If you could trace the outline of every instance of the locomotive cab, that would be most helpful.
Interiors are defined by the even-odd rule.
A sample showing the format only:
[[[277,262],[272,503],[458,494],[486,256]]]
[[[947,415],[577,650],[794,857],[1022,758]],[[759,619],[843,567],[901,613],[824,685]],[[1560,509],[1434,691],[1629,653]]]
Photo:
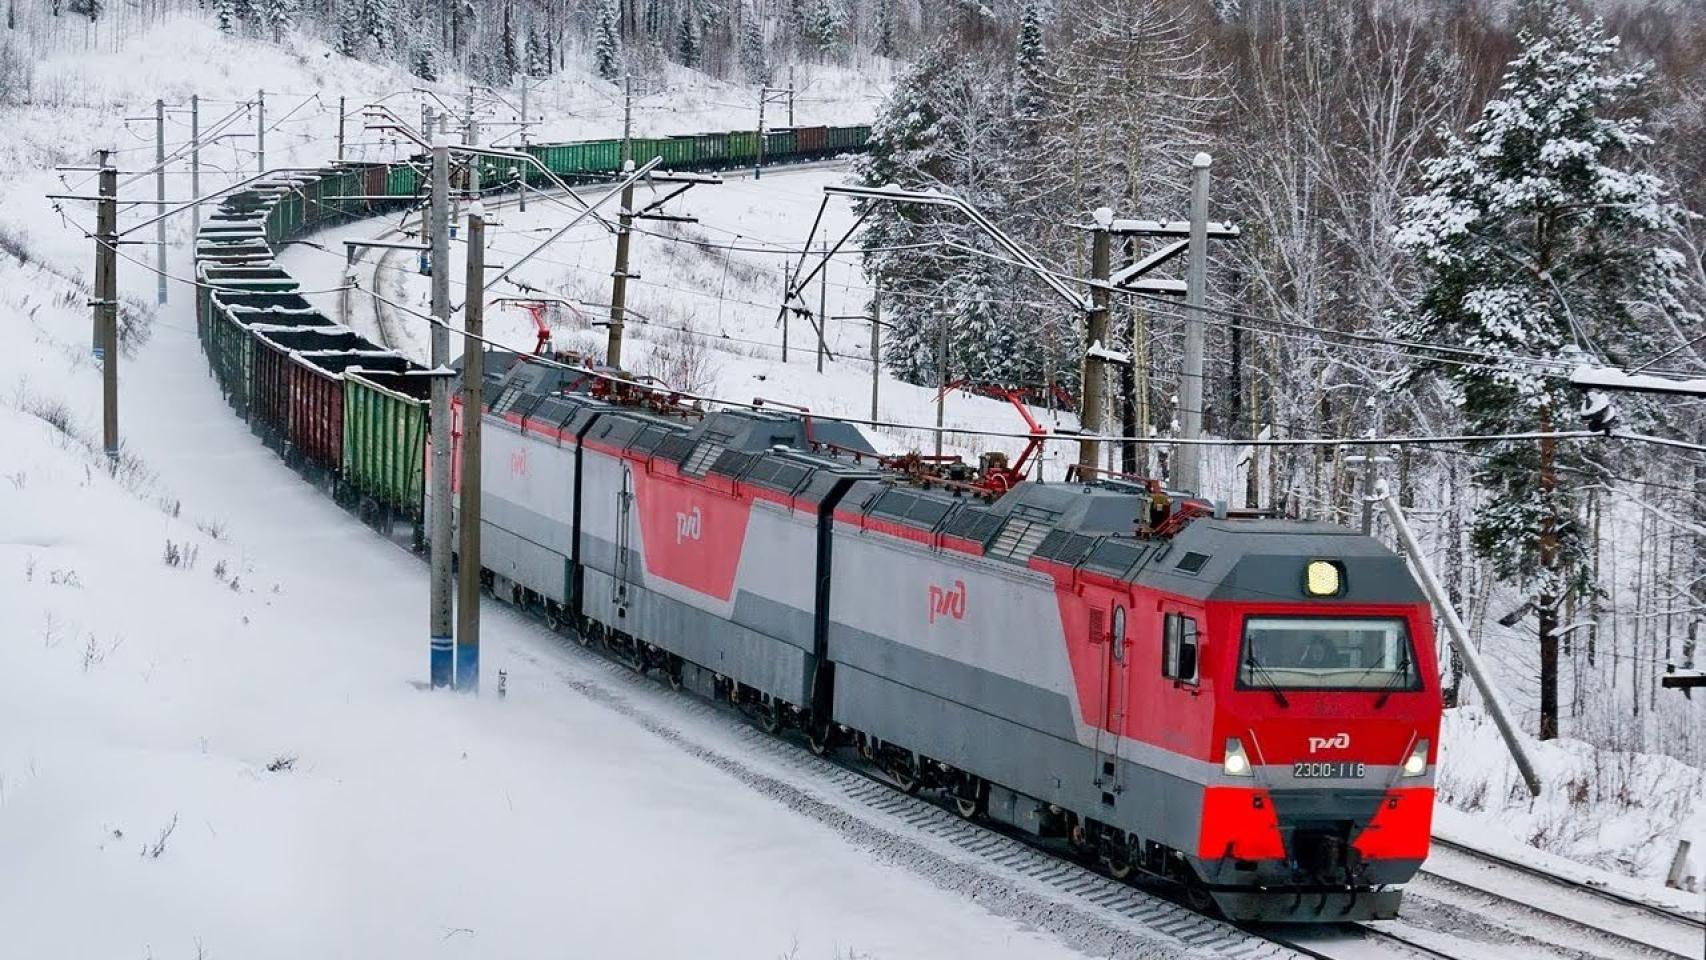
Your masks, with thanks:
[[[1203,796],[1195,846],[1184,858],[1225,915],[1247,921],[1384,919],[1397,916],[1402,884],[1414,875],[1428,851],[1440,711],[1430,608],[1401,559],[1370,538],[1327,525],[1197,522],[1182,532],[1170,552],[1205,557],[1190,585],[1166,584],[1199,597],[1163,628],[1163,672],[1194,679],[1210,721],[1200,755],[1212,761]]]

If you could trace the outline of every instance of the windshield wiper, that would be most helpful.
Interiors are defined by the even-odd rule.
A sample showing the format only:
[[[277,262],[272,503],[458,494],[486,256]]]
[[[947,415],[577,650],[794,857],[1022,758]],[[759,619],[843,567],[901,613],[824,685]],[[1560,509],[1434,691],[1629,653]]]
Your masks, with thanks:
[[[1411,665],[1410,659],[1407,654],[1399,665],[1399,669],[1390,678],[1373,705],[1374,709],[1382,708],[1393,692],[1398,691],[1400,681],[1405,682],[1409,681]]]
[[[1258,662],[1254,655],[1250,654],[1246,656],[1245,664],[1253,671],[1252,676],[1259,676],[1273,695],[1279,706],[1283,708],[1289,708],[1289,702],[1266,666]]]

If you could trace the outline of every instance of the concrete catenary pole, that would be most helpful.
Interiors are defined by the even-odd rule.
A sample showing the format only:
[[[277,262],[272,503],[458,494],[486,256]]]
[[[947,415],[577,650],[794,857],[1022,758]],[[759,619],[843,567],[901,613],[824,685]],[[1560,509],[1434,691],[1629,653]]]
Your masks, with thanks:
[[[795,68],[790,65],[789,72],[787,112],[787,121],[790,128],[795,126]]]
[[[823,372],[825,355],[827,351],[826,341],[828,317],[827,310],[827,285],[829,246],[826,241],[822,246],[822,251],[825,258],[824,268],[820,273],[819,281],[820,291],[817,333],[816,371],[820,376]]]
[[[346,100],[345,96],[339,96],[338,108],[337,147],[336,159],[342,162],[345,158],[345,142]]]
[[[608,330],[606,364],[620,368],[625,316],[626,287],[629,274],[633,196],[632,183],[625,185],[621,193],[616,242],[616,261],[612,279],[612,291],[610,319]],[[624,122],[621,152],[621,167],[624,178],[631,174],[634,166],[631,154],[632,87],[631,78],[624,77]]]
[[[948,370],[948,310],[941,308],[938,312],[938,342],[937,346],[938,388],[936,400],[936,416],[934,444],[934,452],[938,460],[943,456],[945,405],[949,379]]]
[[[97,229],[94,312],[98,329],[98,349],[101,357],[103,390],[103,448],[109,458],[116,459],[119,453],[118,410],[118,376],[119,354],[117,295],[117,169],[111,166],[109,152],[103,149],[99,154],[99,199],[97,210]]]
[[[1451,602],[1449,596],[1439,583],[1425,554],[1412,533],[1394,494],[1389,491],[1384,481],[1379,481],[1375,494],[1394,528],[1401,546],[1410,559],[1412,568],[1448,632],[1453,651],[1480,690],[1486,706],[1507,746],[1531,795],[1538,796],[1541,791],[1541,782],[1509,717],[1507,707],[1485,670],[1478,654],[1469,642],[1468,632]]]
[[[463,349],[460,485],[459,586],[456,609],[456,690],[477,693],[479,688],[479,658],[481,555],[481,422],[483,410],[483,389],[484,225],[483,206],[477,198],[467,209],[467,263]]]
[[[452,523],[450,483],[449,340],[448,329],[450,302],[449,277],[449,144],[442,134],[433,140],[429,224],[432,269],[431,310],[434,320],[430,334],[430,358],[435,374],[431,381],[430,433],[433,455],[431,466],[430,569],[430,675],[433,688],[451,686],[454,672],[451,597],[451,551]]]
[[[199,95],[191,95],[190,102],[191,134],[190,165],[191,184],[190,189],[192,199],[201,197],[200,184],[200,158]],[[191,237],[199,236],[200,222],[199,204],[191,207],[192,221]]]
[[[519,137],[523,154],[527,152],[528,146],[528,94],[531,83],[527,75],[521,77],[520,94],[520,119],[521,127]],[[527,183],[526,168],[522,167],[517,174],[518,206],[519,212],[525,213],[527,209]]]
[[[879,287],[873,294],[870,322],[871,330],[870,350],[872,366],[871,401],[870,419],[874,421],[878,419],[878,407],[881,366],[880,354],[881,344],[881,295]]]
[[[1211,158],[1205,151],[1194,156],[1188,246],[1186,309],[1184,319],[1184,341],[1180,396],[1182,438],[1189,440],[1198,439],[1202,435],[1203,379],[1207,261],[1208,200]],[[1180,446],[1175,455],[1175,487],[1191,493],[1202,493],[1201,446],[1188,443]]]
[[[1087,315],[1087,347],[1107,348],[1107,328],[1110,311],[1110,291],[1106,285],[1111,273],[1111,227],[1114,211],[1103,206],[1094,212],[1095,225],[1092,229],[1092,249],[1091,280],[1103,282],[1091,288],[1091,302]],[[1102,432],[1105,380],[1104,364],[1097,352],[1086,349],[1082,366],[1080,422],[1084,432],[1093,435]],[[1093,439],[1080,440],[1079,467],[1092,469],[1098,466],[1099,443]]]
[[[155,103],[156,136],[155,171],[157,202],[156,244],[157,280],[157,304],[166,304],[168,300],[167,265],[166,202],[165,105],[163,99],[157,99]]]
[[[761,178],[761,170],[764,162],[765,128],[765,110],[769,95],[770,88],[761,85],[759,92],[757,136],[755,163],[753,175],[755,180]]]
[[[463,141],[466,146],[478,146],[480,131],[476,113],[473,87],[471,85],[467,101],[467,113]],[[478,201],[481,195],[479,157],[469,156],[467,179],[469,196]]]
[[[265,97],[264,90],[257,90],[257,125],[256,129],[257,157],[257,174],[266,172],[265,139],[266,128],[265,119]]]

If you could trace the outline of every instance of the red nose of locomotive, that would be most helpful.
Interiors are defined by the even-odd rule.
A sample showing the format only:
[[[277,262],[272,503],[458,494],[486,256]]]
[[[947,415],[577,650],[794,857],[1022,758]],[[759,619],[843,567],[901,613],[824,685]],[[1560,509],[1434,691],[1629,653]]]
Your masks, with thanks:
[[[1324,616],[1318,608],[1270,608],[1226,611],[1227,647],[1236,649],[1236,662],[1227,662],[1217,707],[1220,774],[1206,792],[1197,853],[1199,870],[1225,913],[1245,921],[1395,917],[1402,883],[1412,877],[1428,853],[1439,706],[1430,651],[1427,614],[1418,610],[1339,607]]]

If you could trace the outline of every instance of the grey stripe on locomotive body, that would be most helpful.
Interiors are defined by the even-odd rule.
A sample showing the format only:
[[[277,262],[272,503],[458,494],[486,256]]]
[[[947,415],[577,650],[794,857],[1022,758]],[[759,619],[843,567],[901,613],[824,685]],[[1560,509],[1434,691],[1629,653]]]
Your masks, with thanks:
[[[578,396],[548,398],[564,439],[528,434],[496,415],[487,417],[484,499],[489,540],[484,565],[578,612],[789,703],[811,705],[814,677],[833,675],[833,720],[1033,797],[1183,851],[1196,850],[1205,785],[1242,784],[1213,763],[1102,730],[1082,719],[1053,578],[1017,562],[937,548],[818,516],[837,490],[842,514],[874,514],[884,493],[898,489],[939,504],[928,530],[968,533],[974,542],[989,545],[1001,520],[1022,509],[1051,515],[1053,527],[1088,542],[1046,541],[1078,555],[1061,560],[1199,603],[1212,600],[1296,601],[1309,557],[1341,559],[1347,572],[1341,602],[1412,603],[1423,599],[1400,559],[1369,538],[1326,524],[1199,518],[1166,541],[1136,538],[1150,503],[1147,492],[1118,485],[1025,484],[994,502],[902,485],[843,456],[827,458],[802,454],[813,440],[864,453],[870,448],[852,427],[775,414],[713,413],[696,426]],[[726,445],[709,473],[750,480],[758,463],[785,461],[808,468],[791,490],[795,508],[754,498],[730,598],[722,601],[648,573],[638,510],[622,513],[623,473],[648,466],[608,450],[637,445],[680,466],[707,439]],[[1332,785],[1276,783],[1275,806],[1303,816],[1318,804],[1356,800]],[[931,619],[932,586],[973,598],[960,615]],[[554,389],[534,367],[520,365],[505,384],[527,396]],[[1116,540],[1133,548],[1129,564],[1097,567],[1092,546]],[[813,584],[820,537],[829,538],[828,584]],[[571,597],[566,574],[577,551],[581,590]],[[1242,882],[1283,882],[1284,878],[1244,873]],[[492,410],[508,410],[502,391]],[[976,527],[978,512],[995,519]]]

